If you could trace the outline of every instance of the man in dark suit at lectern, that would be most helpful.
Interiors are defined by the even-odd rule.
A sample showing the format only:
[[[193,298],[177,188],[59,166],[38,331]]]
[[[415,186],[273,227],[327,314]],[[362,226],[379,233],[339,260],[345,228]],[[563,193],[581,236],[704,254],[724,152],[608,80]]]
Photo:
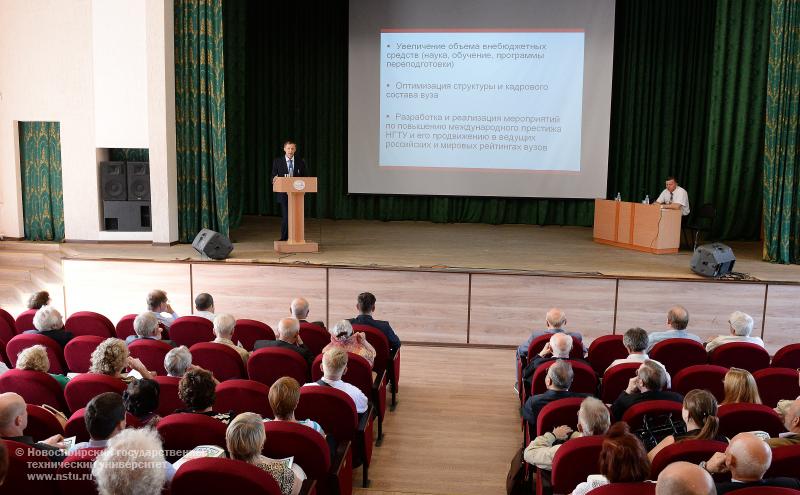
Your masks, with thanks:
[[[293,176],[303,177],[308,176],[308,170],[305,161],[301,158],[295,156],[296,150],[296,143],[288,139],[283,145],[284,156],[277,157],[273,160],[271,176],[272,183],[274,183],[276,177]],[[281,236],[280,241],[284,241],[288,240],[288,197],[286,193],[275,193],[276,201],[280,204],[282,218],[281,227]]]

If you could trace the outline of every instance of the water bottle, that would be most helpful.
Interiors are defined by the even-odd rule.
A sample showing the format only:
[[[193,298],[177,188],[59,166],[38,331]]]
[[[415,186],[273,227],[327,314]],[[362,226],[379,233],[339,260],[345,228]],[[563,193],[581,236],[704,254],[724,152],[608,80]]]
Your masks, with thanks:
[[[615,201],[621,201],[621,194],[618,192],[615,198]]]
[[[650,204],[650,202],[649,195],[646,195],[645,200],[644,198],[643,204]]]

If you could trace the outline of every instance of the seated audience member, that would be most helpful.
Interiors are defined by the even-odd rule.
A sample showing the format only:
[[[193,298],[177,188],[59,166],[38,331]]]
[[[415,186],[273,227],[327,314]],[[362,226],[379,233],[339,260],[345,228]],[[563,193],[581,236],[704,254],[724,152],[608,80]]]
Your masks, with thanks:
[[[126,418],[123,397],[116,393],[106,392],[96,396],[87,404],[84,414],[84,421],[91,440],[74,444],[69,451],[70,455],[81,449],[88,448],[106,448],[109,439],[126,428]]]
[[[307,363],[309,368],[313,362],[314,358],[309,349],[304,344],[299,334],[300,326],[300,322],[294,318],[282,318],[278,324],[277,329],[278,331],[276,340],[257,340],[254,345],[254,350],[267,347],[275,347],[289,349],[299,354]]]
[[[754,322],[752,317],[747,314],[740,311],[736,311],[730,315],[728,322],[729,324],[729,335],[720,335],[706,344],[706,349],[709,353],[718,347],[725,344],[733,342],[739,342],[752,343],[764,347],[764,341],[759,337],[755,337],[751,336]]]
[[[283,377],[274,382],[270,388],[268,397],[271,408],[275,416],[275,421],[285,421],[298,423],[309,427],[324,436],[326,436],[321,426],[316,422],[309,419],[297,420],[294,413],[300,398],[300,385],[293,377]],[[271,421],[268,417],[263,422]]]
[[[541,469],[552,470],[552,461],[560,445],[569,439],[584,436],[604,435],[609,428],[610,418],[608,408],[598,399],[591,396],[582,401],[578,414],[577,431],[573,431],[571,427],[564,425],[557,427],[552,432],[546,432],[542,435],[535,438],[526,448],[524,452],[525,461]]]
[[[517,358],[527,357],[528,349],[531,343],[534,339],[544,335],[549,335],[557,333],[565,333],[582,342],[582,335],[578,332],[574,332],[568,331],[564,328],[567,322],[565,313],[560,308],[551,308],[546,315],[546,329],[542,331],[537,330],[533,331],[527,340],[517,348]]]
[[[249,356],[249,352],[243,348],[238,346],[231,340],[236,322],[235,318],[232,315],[224,313],[217,315],[213,322],[213,332],[216,337],[213,343],[223,344],[235,350],[240,356],[246,366]]]
[[[342,381],[341,377],[346,371],[348,360],[348,356],[346,351],[337,347],[335,347],[324,352],[322,362],[323,378],[313,383],[306,384],[303,386],[327,386],[339,389],[346,393],[353,399],[358,415],[366,412],[369,404],[368,399],[358,388],[346,382]]]
[[[623,344],[630,355],[625,358],[614,360],[605,371],[615,366],[628,363],[640,363],[648,359],[663,367],[667,377],[667,388],[671,388],[671,378],[663,364],[656,360],[650,359],[646,351],[649,343],[649,338],[646,331],[638,327],[632,328],[626,331],[623,337]]]
[[[565,398],[576,397],[587,397],[588,394],[572,392],[569,391],[574,377],[574,373],[571,364],[565,360],[559,360],[549,367],[545,378],[546,392],[529,397],[526,401],[523,407],[522,414],[526,421],[530,424],[532,431],[536,431],[536,424],[539,413],[544,406],[556,400]]]
[[[164,358],[164,366],[168,376],[182,378],[185,373],[193,367],[191,354],[189,350],[186,346],[179,346],[169,351]]]
[[[1,375],[10,369],[8,367],[4,362],[0,361],[0,375]]]
[[[45,305],[41,307],[34,316],[33,323],[35,330],[28,330],[23,333],[30,334],[35,334],[47,336],[56,342],[63,348],[74,337],[71,332],[64,330],[64,324],[60,312],[53,307]]]
[[[774,410],[782,417],[780,418],[785,418],[788,410],[794,403],[796,399],[800,399],[800,394],[798,397],[791,399],[785,399],[779,400],[777,405]],[[798,380],[800,383],[800,369],[798,369]]]
[[[724,392],[725,396],[721,405],[741,403],[762,404],[757,386],[753,375],[748,371],[743,369],[732,367],[726,374],[724,380]]]
[[[649,342],[647,352],[650,352],[655,345],[662,341],[675,338],[679,338],[690,339],[702,344],[704,342],[699,337],[686,331],[689,321],[689,315],[688,310],[682,306],[675,306],[668,311],[666,325],[671,329],[663,332],[654,332],[649,335]]]
[[[3,484],[7,475],[9,467],[9,458],[7,448],[4,442],[0,442],[0,485]]]
[[[666,374],[662,367],[649,360],[645,360],[640,366],[637,371],[637,375],[630,379],[628,387],[620,395],[613,404],[611,409],[612,415],[615,421],[621,421],[624,414],[627,409],[636,403],[653,400],[669,400],[683,403],[683,397],[678,393],[664,390],[666,383]]]
[[[529,361],[522,374],[526,390],[530,390],[533,375],[537,368],[543,364],[552,361],[560,359],[570,359],[570,354],[574,340],[568,335],[563,333],[554,333],[549,341],[538,354]]]
[[[110,438],[105,449],[95,460],[92,471],[100,495],[139,495],[146,494],[159,495],[170,476],[174,471],[172,467],[164,458],[162,443],[156,430],[151,428],[141,428],[139,429],[126,429]],[[136,469],[131,469],[131,465],[136,465]]]
[[[92,352],[91,357],[90,373],[102,374],[117,378],[127,383],[137,379],[133,376],[122,373],[126,368],[130,368],[138,372],[143,378],[152,379],[154,374],[147,370],[143,363],[138,359],[130,356],[127,346],[122,340],[115,338],[108,338],[99,344],[97,348]]]
[[[324,322],[320,321],[308,322],[308,317],[310,310],[309,304],[307,300],[303,298],[296,298],[291,302],[290,309],[291,316],[297,319],[301,323],[311,323],[325,329]]]
[[[783,433],[777,438],[771,438],[766,442],[773,448],[800,444],[800,398],[790,403],[783,416],[784,426],[788,432]]]
[[[731,473],[731,481],[716,483],[717,494],[721,495],[729,492],[748,487],[770,486],[800,489],[800,481],[794,478],[779,477],[767,479],[762,478],[770,466],[772,458],[772,451],[767,443],[751,433],[746,432],[738,434],[732,438],[725,453],[716,453],[707,461],[700,465],[711,473]]]
[[[354,333],[351,323],[347,320],[341,320],[334,325],[329,331],[331,335],[331,342],[323,348],[323,353],[331,349],[336,348],[341,349],[347,352],[359,355],[367,360],[372,367],[376,353],[374,347],[368,342],[364,333],[360,332]]]
[[[50,365],[46,349],[43,345],[35,345],[21,351],[18,355],[16,366],[17,369],[42,372],[47,373],[51,376],[64,388],[70,379],[64,375],[58,374],[49,374],[48,372]]]
[[[230,423],[233,416],[233,412],[216,412],[212,410],[216,399],[215,389],[218,382],[209,371],[198,368],[189,371],[181,378],[178,391],[179,397],[185,404],[187,408],[177,410],[176,412],[194,413],[201,414],[214,418],[226,424]]]
[[[266,436],[261,417],[254,413],[247,412],[237,415],[227,428],[226,437],[227,449],[232,459],[243,461],[258,467],[271,475],[277,483],[283,495],[295,495],[299,493],[306,475],[300,466],[295,463],[288,469],[283,463],[265,456],[261,453],[266,441]]]
[[[158,409],[160,393],[160,386],[155,380],[143,379],[131,381],[123,394],[124,407],[126,411],[132,415],[144,426],[155,427],[160,419],[156,411]]]
[[[657,479],[656,490],[656,495],[716,495],[716,489],[713,478],[707,471],[692,463],[680,461],[672,463],[662,470]]]
[[[0,439],[15,441],[42,450],[53,462],[61,462],[66,457],[61,449],[63,448],[63,436],[58,434],[41,441],[37,442],[29,436],[23,434],[28,422],[28,417],[26,404],[23,398],[14,392],[0,393]]]
[[[148,309],[168,330],[171,325],[178,317],[178,316],[168,302],[168,298],[166,292],[159,290],[152,290],[147,297],[147,303]]]
[[[391,354],[401,346],[401,341],[387,321],[379,320],[375,320],[372,315],[375,310],[376,297],[371,293],[365,292],[358,295],[356,308],[359,312],[359,315],[349,320],[351,324],[357,324],[368,325],[381,331],[387,337]]]
[[[611,483],[619,483],[642,482],[648,480],[650,471],[650,462],[640,440],[630,432],[628,425],[622,422],[616,422],[608,431],[604,439],[598,462],[600,471],[600,475],[589,475],[586,481],[576,486],[571,495],[584,495],[601,486]]]
[[[728,442],[727,438],[719,433],[719,419],[717,415],[718,406],[715,397],[709,392],[705,390],[693,389],[684,398],[682,410],[682,418],[686,426],[687,432],[680,434],[667,436],[647,454],[650,460],[655,458],[656,454],[669,445],[686,440],[714,440]]]
[[[175,346],[175,343],[170,340],[162,340],[162,328],[159,324],[158,320],[153,313],[148,311],[140,314],[134,319],[133,325],[135,334],[127,337],[125,341],[126,344],[130,344],[135,341],[143,339],[160,340],[170,345]]]
[[[28,310],[33,309],[37,310],[44,306],[50,305],[51,301],[49,293],[46,291],[40,291],[31,295],[28,301],[27,306]]]
[[[205,318],[213,322],[215,318],[215,311],[213,297],[209,294],[205,293],[201,293],[196,296],[194,301],[195,305],[195,311],[194,316]]]

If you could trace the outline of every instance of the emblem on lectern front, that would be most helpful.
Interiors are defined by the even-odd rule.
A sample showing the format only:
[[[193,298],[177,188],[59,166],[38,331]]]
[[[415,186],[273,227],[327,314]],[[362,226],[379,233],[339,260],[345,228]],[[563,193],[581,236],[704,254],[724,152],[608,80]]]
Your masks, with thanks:
[[[295,180],[293,184],[294,189],[300,191],[302,191],[306,186],[305,181],[301,180]]]

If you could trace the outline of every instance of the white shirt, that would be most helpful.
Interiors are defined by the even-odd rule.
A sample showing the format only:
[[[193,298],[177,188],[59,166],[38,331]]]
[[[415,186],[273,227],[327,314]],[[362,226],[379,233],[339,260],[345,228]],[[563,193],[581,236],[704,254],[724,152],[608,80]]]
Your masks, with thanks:
[[[172,323],[179,317],[175,312],[171,313],[167,313],[151,312],[157,319],[161,323],[168,329],[170,328]]]
[[[684,217],[690,213],[689,199],[687,191],[680,186],[676,186],[675,190],[671,194],[668,189],[664,189],[656,200],[656,203],[666,204],[677,203],[681,205],[681,212]]]
[[[629,354],[627,358],[614,360],[608,367],[606,370],[607,371],[611,368],[618,365],[628,363],[641,363],[648,359],[652,361],[661,367],[664,371],[666,375],[667,381],[667,388],[671,388],[671,376],[666,370],[663,364],[656,360],[652,359],[645,353],[633,353]]]
[[[573,490],[572,495],[584,495],[589,493],[596,488],[609,484],[609,480],[602,475],[596,474],[587,476],[587,481],[581,483]]]
[[[213,322],[215,318],[216,314],[212,312],[206,311],[196,310],[196,311],[193,316],[201,317]]]
[[[332,387],[345,392],[352,398],[355,404],[357,413],[361,414],[367,411],[368,405],[368,400],[361,390],[354,386],[341,380],[335,381],[330,380],[323,377],[322,380]],[[321,386],[314,382],[313,382],[303,385],[306,386]]]
[[[764,343],[762,339],[758,337],[731,335],[720,335],[706,344],[706,349],[708,353],[720,346],[728,343],[739,342],[752,343],[764,347]]]

